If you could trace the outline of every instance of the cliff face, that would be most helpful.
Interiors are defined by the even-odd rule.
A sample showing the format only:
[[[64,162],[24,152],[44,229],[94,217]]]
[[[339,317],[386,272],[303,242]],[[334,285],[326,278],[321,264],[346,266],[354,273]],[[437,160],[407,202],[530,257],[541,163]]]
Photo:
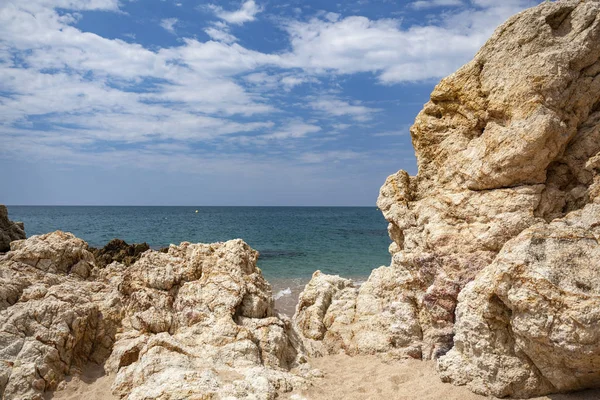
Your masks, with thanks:
[[[257,253],[241,240],[210,244],[183,244],[170,247],[167,253],[146,250],[129,268],[115,261],[106,267],[98,267],[85,242],[67,233],[56,232],[11,243],[12,250],[0,259],[0,399],[42,399],[44,392],[56,390],[66,375],[79,372],[90,362],[101,364],[107,372],[115,375],[112,392],[120,398],[128,399],[237,398],[273,398],[277,392],[304,385],[312,372],[290,334],[290,320],[275,314],[271,289],[256,266]]]
[[[10,243],[15,240],[25,239],[26,237],[23,223],[19,222],[13,222],[8,219],[8,211],[5,205],[0,205],[0,253],[6,252],[10,250]]]
[[[505,303],[504,308],[489,310],[490,296],[503,302],[510,298],[499,271],[508,269],[513,283],[541,273],[549,283],[559,286],[555,295],[560,297],[586,276],[600,275],[600,265],[595,257],[598,238],[593,220],[600,219],[597,206],[600,188],[600,1],[562,1],[554,3],[547,2],[518,14],[500,26],[471,62],[438,84],[410,130],[419,166],[417,177],[401,171],[389,177],[381,189],[378,205],[389,222],[392,260],[390,266],[377,269],[360,289],[313,283],[301,297],[295,319],[298,330],[314,353],[378,353],[427,359],[440,357],[455,347],[441,367],[447,379],[457,383],[477,382],[471,386],[481,393],[527,395],[589,386],[592,381],[600,382],[598,360],[587,358],[580,364],[564,361],[560,374],[546,375],[560,362],[549,357],[542,359],[521,353],[520,346],[537,346],[533,353],[575,350],[598,355],[598,347],[585,347],[576,335],[556,343],[551,340],[552,328],[526,333],[534,314],[548,311],[534,300],[523,316],[511,311],[527,308],[523,302]],[[493,390],[483,384],[509,365],[500,363],[485,372],[477,373],[495,354],[522,354],[516,358],[537,381]],[[502,309],[509,350],[496,351],[497,341],[478,342],[486,321],[493,320]],[[600,290],[594,281],[576,291],[588,300],[587,309],[600,309]],[[529,265],[534,254],[552,253],[527,271],[501,260],[509,255],[521,265]],[[562,385],[550,382],[582,369],[586,362],[593,372]],[[576,224],[579,230],[563,233],[576,244],[563,248],[555,243],[567,224]],[[551,314],[560,319],[570,312],[580,316],[581,308],[552,310]],[[563,271],[571,277],[559,280],[561,264],[574,257],[573,266]],[[583,318],[581,334],[598,328],[590,320]],[[322,324],[320,335],[311,337],[311,327]],[[317,293],[327,293],[328,302],[317,303],[311,300],[325,297]],[[558,323],[553,329],[574,329],[572,325]],[[546,293],[541,289],[530,294],[537,300]],[[479,315],[478,331],[469,316]],[[462,290],[485,268],[466,293]],[[501,387],[511,379],[497,378]],[[470,357],[485,352],[476,362]],[[516,333],[516,321],[524,322]],[[459,299],[465,302],[455,311]],[[572,298],[564,304],[574,305]]]
[[[410,342],[421,345],[424,358],[430,358],[452,346],[452,329],[457,293],[485,266],[489,264],[508,241],[530,226],[564,216],[593,201],[598,191],[594,159],[600,148],[600,4],[596,1],[562,1],[542,4],[513,17],[500,27],[470,63],[440,82],[431,95],[431,99],[417,117],[411,131],[419,168],[417,177],[409,177],[403,170],[388,179],[382,189],[378,203],[390,225],[389,230],[393,241],[391,270],[384,273],[402,284],[394,287],[392,298],[401,292],[407,305],[418,318],[423,338],[416,337]]]

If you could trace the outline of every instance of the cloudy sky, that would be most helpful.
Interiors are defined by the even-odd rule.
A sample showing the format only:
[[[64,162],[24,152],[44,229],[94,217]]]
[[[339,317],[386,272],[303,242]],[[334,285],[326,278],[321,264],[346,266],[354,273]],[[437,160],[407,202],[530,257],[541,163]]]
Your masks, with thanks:
[[[373,205],[385,177],[402,168],[417,173],[408,129],[436,82],[469,60],[499,24],[514,13],[536,3],[523,0],[425,0],[411,1],[373,0],[343,1],[287,0],[209,1],[195,0],[0,0],[0,172],[0,204],[209,205]]]

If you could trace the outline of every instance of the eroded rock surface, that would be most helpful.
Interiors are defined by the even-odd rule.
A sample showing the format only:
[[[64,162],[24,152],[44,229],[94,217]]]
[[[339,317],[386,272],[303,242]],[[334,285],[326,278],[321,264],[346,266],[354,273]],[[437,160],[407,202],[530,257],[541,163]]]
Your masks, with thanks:
[[[438,361],[438,369],[443,380],[468,387],[477,393],[502,397],[528,397],[552,393],[600,387],[600,244],[600,205],[598,201],[549,224],[541,223],[529,228],[507,243],[491,265],[485,268],[479,276],[462,291],[459,297],[454,348]]]
[[[115,262],[102,268],[98,267],[85,242],[67,233],[56,232],[12,243],[12,249],[0,261],[0,398],[41,399],[44,392],[56,390],[66,375],[78,373],[89,362],[103,364],[106,371],[116,375],[112,393],[124,399],[167,399],[224,397],[270,399],[280,392],[304,385],[315,371],[311,371],[291,332],[291,320],[274,314],[271,289],[256,266],[257,253],[241,240],[206,245],[185,243],[170,247],[167,253],[146,250],[131,267]]]
[[[88,252],[86,243],[70,234],[55,232],[11,243],[13,250],[0,259],[0,366],[0,397],[6,399],[40,399],[44,391],[54,390],[67,374],[79,370],[89,361],[100,362],[109,355],[119,317],[118,312],[113,306],[119,297],[110,290],[106,284],[87,280],[93,269],[93,255]]]
[[[10,243],[15,240],[25,239],[26,237],[24,226],[23,222],[13,222],[9,220],[8,215],[8,211],[6,206],[0,204],[0,253],[6,252],[10,250]]]
[[[590,203],[599,191],[600,145],[600,5],[598,0],[547,2],[514,16],[499,28],[472,61],[438,84],[410,130],[419,166],[417,177],[401,171],[389,177],[381,189],[378,204],[389,224],[392,260],[390,266],[377,269],[353,296],[345,292],[346,304],[342,306],[334,294],[336,310],[321,309],[327,331],[321,340],[325,349],[344,349],[348,354],[373,353],[429,359],[444,355],[453,345],[453,330],[458,293],[484,268],[492,263],[505,244],[531,226],[564,217]],[[300,337],[310,338],[310,329],[300,324]],[[301,308],[294,318],[306,319]]]

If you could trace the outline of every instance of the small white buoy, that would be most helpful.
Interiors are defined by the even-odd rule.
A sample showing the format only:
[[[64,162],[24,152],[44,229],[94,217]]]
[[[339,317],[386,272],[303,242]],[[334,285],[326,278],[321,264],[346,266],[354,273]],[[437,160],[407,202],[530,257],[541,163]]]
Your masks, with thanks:
[[[195,210],[195,213],[198,213],[198,210]]]

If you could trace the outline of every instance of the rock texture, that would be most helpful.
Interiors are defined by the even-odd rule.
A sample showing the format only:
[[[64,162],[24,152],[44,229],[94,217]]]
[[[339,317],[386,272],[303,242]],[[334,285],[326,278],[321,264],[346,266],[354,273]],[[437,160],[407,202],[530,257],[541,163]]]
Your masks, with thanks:
[[[555,220],[549,224],[541,223],[529,228],[507,243],[491,265],[485,268],[480,275],[461,292],[459,298],[454,349],[439,360],[438,369],[443,380],[467,386],[476,393],[501,397],[527,397],[596,387],[600,387],[600,244],[600,199],[580,210],[571,212],[564,218]]]
[[[90,252],[94,255],[97,267],[105,267],[113,262],[117,262],[127,266],[134,264],[144,252],[150,249],[149,245],[146,243],[134,244],[130,245],[120,239],[112,239],[107,245],[100,249],[94,248],[90,248]]]
[[[25,239],[26,237],[24,226],[23,222],[13,222],[9,220],[8,215],[8,211],[5,205],[0,205],[0,253],[6,252],[10,250],[10,243],[15,240]]]
[[[167,399],[229,397],[267,399],[274,398],[278,391],[287,391],[304,384],[318,371],[311,371],[292,334],[290,320],[274,314],[271,289],[256,266],[257,253],[241,240],[206,245],[185,243],[170,247],[167,253],[146,250],[131,267],[115,262],[100,269],[86,243],[68,233],[55,232],[12,243],[12,250],[0,260],[0,398],[41,399],[44,392],[56,390],[66,375],[80,372],[88,362],[103,364],[106,371],[116,375],[112,393],[124,399]]]
[[[411,129],[419,169],[416,177],[401,171],[389,177],[381,189],[378,205],[389,222],[392,259],[391,266],[376,269],[354,297],[343,291],[332,294],[337,310],[328,310],[325,303],[321,306],[328,330],[321,340],[328,349],[342,348],[349,353],[380,353],[429,359],[443,355],[452,347],[457,295],[480,271],[491,263],[506,243],[532,225],[562,217],[589,204],[600,189],[595,169],[600,167],[600,25],[599,1],[562,1],[554,3],[545,3],[516,15],[499,28],[471,62],[439,83]],[[299,326],[301,336],[311,338],[309,330]],[[339,306],[337,296],[347,298],[345,307]],[[295,319],[304,320],[304,309],[299,309]]]

